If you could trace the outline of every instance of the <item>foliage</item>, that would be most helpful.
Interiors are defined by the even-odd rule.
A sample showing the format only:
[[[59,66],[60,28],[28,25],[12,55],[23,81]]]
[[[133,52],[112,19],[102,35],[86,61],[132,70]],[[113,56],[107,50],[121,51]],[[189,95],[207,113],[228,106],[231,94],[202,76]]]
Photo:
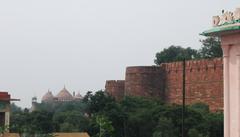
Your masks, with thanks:
[[[13,132],[44,135],[47,135],[54,132],[87,132],[94,137],[102,137],[100,136],[109,137],[181,137],[181,128],[182,122],[181,115],[182,107],[178,105],[170,105],[164,104],[161,100],[138,97],[126,97],[121,101],[116,101],[111,97],[107,95],[104,91],[99,91],[95,93],[89,92],[82,101],[76,102],[75,101],[56,104],[40,104],[38,111],[30,112],[27,110],[16,111],[12,114],[11,121],[11,126],[10,130]],[[198,103],[186,107],[186,117],[185,121],[187,137],[223,137],[223,113],[214,113],[210,112],[208,106],[202,103]]]
[[[219,137],[223,136],[224,127],[223,126],[223,114],[221,113],[211,113],[207,115],[206,116],[206,123],[205,125],[208,130],[208,133],[209,137]]]
[[[158,120],[158,124],[153,134],[153,137],[174,137],[176,133],[176,131],[174,131],[174,127],[173,123],[171,119],[167,119],[166,117],[162,117]],[[169,130],[170,129],[172,130]]]
[[[182,61],[183,59],[190,60],[198,57],[198,55],[197,50],[193,49],[189,47],[188,48],[184,48],[180,46],[173,46],[173,45],[168,48],[163,49],[163,51],[157,53],[156,55],[156,59],[154,60],[155,64],[160,65],[161,63],[165,63],[178,61]]]
[[[180,46],[175,46],[173,45],[160,51],[161,52],[156,53],[154,63],[158,65],[159,65],[162,63],[166,63],[178,61],[182,61],[183,59],[187,60],[198,59],[204,59],[209,58],[222,57],[223,52],[222,54],[221,44],[219,38],[213,37],[207,37],[206,39],[200,40],[202,46],[199,50],[193,49],[189,47],[188,48],[184,48]]]
[[[202,43],[202,46],[200,50],[199,49],[199,54],[200,58],[209,58],[218,57],[222,57],[223,53],[222,54],[221,44],[219,38],[215,37],[208,37],[205,39],[199,41]]]
[[[22,111],[20,107],[19,107],[14,103],[12,103],[10,107],[11,109],[11,111],[9,112],[16,113],[21,112]]]
[[[188,133],[188,136],[191,137],[203,137],[203,135],[199,133],[199,131],[195,129],[190,129]]]
[[[96,123],[98,124],[99,128],[99,133],[96,135],[99,137],[112,137],[113,135],[114,129],[112,125],[112,123],[113,122],[109,121],[109,119],[102,115],[100,115],[96,117]]]
[[[37,133],[41,134],[50,133],[53,131],[52,124],[52,119],[51,121],[52,115],[52,114],[48,112],[42,111],[38,111],[31,113],[25,112],[21,112],[17,114],[14,114],[11,118],[11,126],[10,128],[12,132],[16,132],[20,134],[27,133],[34,134],[32,133]]]
[[[83,113],[75,110],[71,110],[73,111],[58,112],[54,114],[53,119],[54,127],[55,131],[66,132],[73,132],[82,131],[86,131],[89,123],[88,119],[86,118],[85,117]]]
[[[189,106],[192,110],[193,110],[203,114],[205,113],[209,113],[209,106],[203,103],[196,103]]]
[[[6,132],[8,131],[9,127],[10,126],[0,126],[0,136],[1,136]]]

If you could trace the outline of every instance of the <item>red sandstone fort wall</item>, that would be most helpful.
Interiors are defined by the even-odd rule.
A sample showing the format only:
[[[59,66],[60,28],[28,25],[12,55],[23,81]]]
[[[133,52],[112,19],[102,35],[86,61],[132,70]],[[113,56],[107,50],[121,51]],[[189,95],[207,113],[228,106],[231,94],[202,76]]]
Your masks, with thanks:
[[[125,82],[125,95],[132,96],[138,96],[153,97],[157,96],[160,97],[164,97],[164,84],[165,86],[164,79],[164,70],[161,68],[163,67],[155,66],[140,66],[136,67],[127,67],[126,71]]]
[[[187,104],[191,104],[199,102],[202,102],[208,104],[210,108],[210,110],[215,111],[224,109],[223,108],[223,62],[221,58],[218,58],[214,59],[205,60],[191,61],[187,61],[186,64],[186,102]],[[165,100],[166,102],[171,103],[175,103],[179,104],[182,103],[182,73],[183,71],[182,66],[182,62],[174,62],[176,63],[172,63],[162,64],[165,69],[166,77]]]
[[[125,95],[136,96],[155,97],[159,97],[163,99],[168,103],[173,103],[180,104],[182,101],[182,73],[183,69],[182,66],[182,62],[176,62],[172,63],[166,63],[159,66],[151,66],[129,67],[127,68],[125,81],[106,81],[106,90],[112,95],[119,100]],[[223,62],[221,58],[216,58],[214,59],[196,60],[186,61],[186,103],[191,104],[201,102],[208,104],[212,111],[223,110]]]
[[[110,81],[106,81],[105,90],[112,96],[117,100],[119,100],[123,98],[124,97],[125,85],[125,81],[123,80],[108,80]]]

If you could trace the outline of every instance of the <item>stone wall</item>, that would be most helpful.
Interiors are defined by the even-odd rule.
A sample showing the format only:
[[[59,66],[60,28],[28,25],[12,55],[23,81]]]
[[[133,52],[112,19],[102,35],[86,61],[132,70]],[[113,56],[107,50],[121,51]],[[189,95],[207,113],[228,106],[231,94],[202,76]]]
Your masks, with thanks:
[[[223,63],[221,58],[216,58],[218,59],[207,60],[191,61],[187,61],[186,64],[186,102],[187,104],[191,104],[199,102],[207,103],[212,111],[222,110],[223,108]],[[182,78],[183,74],[182,63],[180,62],[177,62],[173,63],[169,63],[162,65],[165,69],[166,76],[165,101],[169,103],[174,103],[178,104],[182,103]]]
[[[157,96],[160,97],[164,97],[164,85],[165,87],[164,78],[165,77],[164,74],[165,74],[163,68],[158,66],[140,66],[138,67],[127,67],[126,71],[125,80],[125,95],[132,96],[138,96],[153,97]]]
[[[106,80],[105,88],[108,93],[112,96],[115,97],[116,100],[119,100],[123,98],[124,97],[125,85],[125,80],[108,80],[107,82]]]
[[[136,96],[154,97],[158,97],[162,98],[165,102],[169,103],[173,103],[180,104],[182,101],[182,74],[183,70],[182,66],[182,62],[176,62],[172,63],[166,63],[159,66],[150,66],[128,67],[126,70],[126,76],[125,81],[106,81],[106,91],[112,95],[119,100],[125,95]],[[221,58],[214,58],[216,59],[196,60],[186,61],[186,103],[189,104],[200,102],[207,103],[212,111],[217,111],[223,109],[223,62]]]

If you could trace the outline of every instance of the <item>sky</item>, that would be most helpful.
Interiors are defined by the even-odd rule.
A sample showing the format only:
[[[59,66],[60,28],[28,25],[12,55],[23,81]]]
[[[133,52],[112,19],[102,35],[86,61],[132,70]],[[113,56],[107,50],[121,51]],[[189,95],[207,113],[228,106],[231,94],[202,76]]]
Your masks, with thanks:
[[[156,53],[171,45],[179,45],[185,47],[191,47],[197,49],[201,47],[199,39],[205,38],[198,35],[205,30],[211,28],[212,16],[221,14],[222,9],[231,11],[240,6],[240,2],[236,0],[232,1],[226,0],[186,0],[182,1],[178,0],[74,0],[2,0],[0,3],[0,90],[9,92],[13,98],[18,98],[22,100],[15,103],[22,107],[31,107],[31,97],[37,96],[39,101],[41,101],[41,97],[50,89],[55,96],[66,84],[66,88],[71,92],[79,92],[83,95],[88,91],[96,91],[104,88],[106,80],[124,79],[125,75],[125,68],[128,66],[133,66],[154,65],[153,61]]]

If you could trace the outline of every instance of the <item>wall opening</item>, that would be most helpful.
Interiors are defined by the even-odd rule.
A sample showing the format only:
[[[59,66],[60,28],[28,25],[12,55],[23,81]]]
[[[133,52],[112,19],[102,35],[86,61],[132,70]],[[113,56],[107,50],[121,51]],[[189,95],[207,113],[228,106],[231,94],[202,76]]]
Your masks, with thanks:
[[[3,126],[5,126],[5,112],[0,112],[0,124],[1,128]]]

